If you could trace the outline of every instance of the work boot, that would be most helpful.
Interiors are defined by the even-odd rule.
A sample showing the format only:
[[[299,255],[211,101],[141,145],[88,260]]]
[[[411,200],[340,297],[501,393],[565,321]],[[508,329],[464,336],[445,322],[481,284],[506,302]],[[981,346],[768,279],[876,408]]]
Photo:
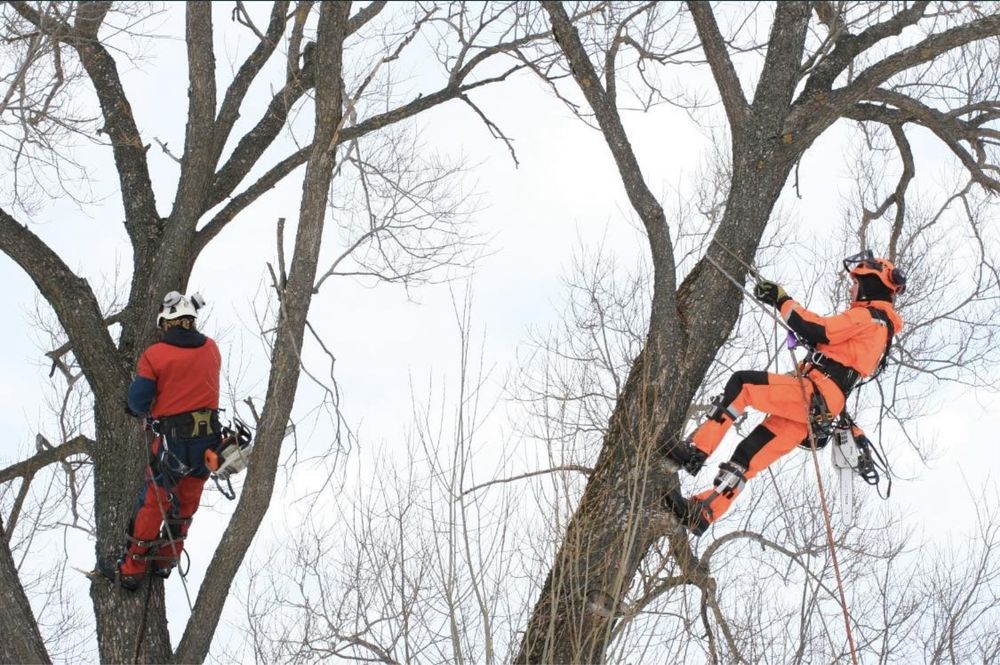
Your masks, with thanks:
[[[170,564],[158,564],[155,562],[151,562],[150,567],[150,574],[163,579],[169,578],[175,566]]]
[[[695,476],[700,472],[708,456],[689,441],[676,442],[671,446],[661,446],[658,450],[664,461],[672,471],[683,469],[690,475]]]
[[[700,536],[707,530],[711,523],[710,518],[711,512],[702,502],[686,498],[676,489],[665,494],[662,500],[664,506],[673,516],[676,520],[694,536]]]
[[[142,576],[127,575],[121,574],[119,570],[119,576],[118,581],[121,587],[129,591],[136,591],[139,587],[142,581]]]
[[[107,556],[99,560],[97,564],[97,571],[106,578],[113,583],[117,583],[123,588],[129,591],[136,591],[142,582],[142,575],[126,575],[121,572],[122,559],[111,556]]]

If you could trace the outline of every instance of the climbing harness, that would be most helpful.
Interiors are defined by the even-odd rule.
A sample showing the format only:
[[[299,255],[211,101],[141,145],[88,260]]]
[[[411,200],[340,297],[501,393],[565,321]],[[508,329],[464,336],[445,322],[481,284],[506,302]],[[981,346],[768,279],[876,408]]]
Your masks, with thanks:
[[[852,474],[857,470],[863,473],[863,478],[871,478],[874,464],[869,464],[870,457],[862,464],[860,450],[856,444],[849,448],[850,442],[843,434],[844,430],[833,426],[833,417],[823,404],[817,405],[815,397],[820,394],[818,388],[813,382],[813,399],[809,400],[806,395],[805,380],[813,381],[807,375],[814,367],[833,379],[846,397],[857,380],[857,373],[842,372],[832,360],[816,353],[810,344],[803,344],[813,351],[813,360],[805,370],[795,357],[794,350],[800,340],[785,322],[768,309],[763,309],[778,323],[789,332],[787,345],[804,400],[808,403],[806,417],[809,443],[814,464],[828,544],[838,590],[852,664],[857,665],[858,657],[851,627],[851,621],[838,560],[824,484],[818,458],[817,431],[826,435],[827,441],[833,435],[837,437],[835,464]],[[900,272],[894,272],[873,257],[869,252],[844,260],[844,267],[853,274],[862,270],[877,272],[886,272],[894,293],[901,293],[905,288],[905,276]],[[706,260],[745,295],[749,295],[746,289],[710,256],[706,253]],[[876,373],[885,368],[894,332],[890,321],[882,320],[888,327],[887,345]],[[713,238],[715,244],[743,265],[759,280],[759,273],[719,241]],[[841,493],[853,486],[842,477]],[[857,261],[858,265],[852,268],[848,261]],[[817,423],[817,410],[823,416]],[[882,318],[872,313],[873,318]],[[845,432],[850,435],[849,426]]]
[[[162,456],[176,475],[188,475],[192,470],[185,465],[170,451],[168,441],[171,437],[194,438],[219,434],[220,440],[215,449],[207,449],[204,454],[204,461],[218,490],[229,500],[235,500],[235,493],[230,478],[246,469],[252,449],[252,431],[246,423],[235,416],[229,425],[222,426],[216,409],[202,409],[195,411],[155,420],[147,419],[148,427],[161,438],[163,449]],[[156,468],[151,461],[155,473]]]

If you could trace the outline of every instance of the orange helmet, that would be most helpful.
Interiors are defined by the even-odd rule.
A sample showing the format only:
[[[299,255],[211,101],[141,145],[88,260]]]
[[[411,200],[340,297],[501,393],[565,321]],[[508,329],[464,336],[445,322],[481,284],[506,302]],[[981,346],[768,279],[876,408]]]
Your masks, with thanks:
[[[889,290],[894,295],[899,295],[905,292],[906,284],[906,274],[900,269],[895,267],[893,263],[883,258],[876,258],[871,250],[865,250],[843,260],[844,269],[854,278],[864,275],[875,275]]]

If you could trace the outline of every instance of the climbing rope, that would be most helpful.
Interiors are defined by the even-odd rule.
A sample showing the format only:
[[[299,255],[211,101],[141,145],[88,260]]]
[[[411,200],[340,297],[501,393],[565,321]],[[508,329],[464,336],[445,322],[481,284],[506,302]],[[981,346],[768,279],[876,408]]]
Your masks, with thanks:
[[[811,415],[811,401],[807,395],[805,387],[805,378],[802,374],[792,348],[788,349],[806,408],[806,424],[818,486],[828,545],[834,570],[852,664],[858,665],[858,657],[851,627],[851,620],[838,561],[832,527],[832,523],[819,463],[818,450]],[[759,272],[718,240],[713,238],[714,243],[743,266],[758,280],[763,279]],[[745,296],[750,295],[746,288],[717,263],[707,252],[705,258]],[[782,319],[760,303],[755,298],[750,301],[758,305],[780,325],[790,332],[790,328]]]
[[[810,402],[805,389],[805,379],[802,374],[792,349],[788,349],[806,408],[805,412],[811,452],[818,485],[828,544],[840,598],[840,603],[844,618],[845,629],[853,665],[859,665],[851,627],[851,621],[838,560],[832,526],[832,522],[828,505],[819,462],[818,451],[810,411]]]
[[[151,596],[151,586],[146,583],[144,606],[141,620],[134,649],[133,662],[139,663],[140,659],[142,642],[147,628],[149,607]],[[177,565],[182,582],[189,609],[193,614],[193,607],[186,581],[186,572],[181,574],[179,560]],[[147,479],[154,487],[158,487],[153,476],[152,469],[147,458],[145,475]],[[158,492],[154,490],[157,505],[164,525],[168,522],[162,504],[159,500]],[[145,458],[153,442],[148,433],[150,429],[146,428],[143,433],[146,444],[146,452],[142,453]],[[172,532],[168,526],[167,530],[168,538],[172,551],[176,551],[175,541]]]
[[[167,517],[164,510],[163,503],[157,500],[157,504],[172,552],[177,553],[176,543],[172,530],[168,524]],[[186,581],[186,574],[181,572],[179,555],[176,566],[180,576],[189,609],[193,614],[193,605],[191,601],[190,593]],[[168,455],[173,455],[168,446],[166,435],[160,433],[162,440],[162,444]],[[155,486],[155,481],[152,476],[151,469],[147,467],[147,474],[151,483]],[[165,492],[167,488],[163,488]]]

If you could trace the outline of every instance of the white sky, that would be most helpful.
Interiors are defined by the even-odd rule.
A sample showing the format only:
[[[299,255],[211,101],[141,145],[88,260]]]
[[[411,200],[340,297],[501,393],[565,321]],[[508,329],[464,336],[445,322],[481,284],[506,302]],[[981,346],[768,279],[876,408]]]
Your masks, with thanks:
[[[647,248],[627,218],[632,217],[613,163],[600,135],[584,126],[535,81],[524,76],[505,86],[476,93],[475,99],[515,142],[521,166],[515,169],[503,144],[491,139],[479,119],[464,105],[452,103],[417,118],[427,149],[452,157],[465,155],[472,166],[468,179],[481,194],[482,210],[475,218],[475,230],[489,237],[489,255],[479,261],[471,277],[476,349],[482,338],[485,366],[494,368],[488,386],[493,392],[515,364],[530,329],[545,330],[559,319],[566,290],[560,277],[568,272],[575,248],[606,243],[628,268]],[[426,403],[423,391],[432,376],[436,389],[456,372],[457,336],[449,288],[461,299],[465,283],[422,287],[409,300],[401,288],[387,284],[372,288],[343,279],[329,283],[313,304],[311,318],[334,350],[345,415],[359,433],[362,448],[399,445],[411,419],[411,395]],[[929,415],[918,422],[918,431],[935,439],[942,454],[929,468],[913,469],[915,480],[895,482],[892,503],[918,529],[940,530],[942,540],[968,526],[969,492],[997,488],[991,474],[1000,458],[995,434],[1000,428],[1000,399],[994,394],[948,388],[935,395]],[[297,216],[301,169],[242,216],[203,255],[190,282],[211,304],[205,331],[218,338],[224,350],[242,356],[248,368],[244,390],[262,396],[266,379],[262,349],[255,340],[251,304],[266,280],[265,262],[273,260],[275,218]],[[37,290],[13,262],[0,257],[0,310],[6,313],[0,358],[0,459],[13,461],[31,449],[38,426],[49,418],[43,401],[48,367],[30,325]],[[82,210],[63,201],[44,207],[25,221],[95,285],[107,282],[117,264],[125,271],[131,262],[109,149],[81,150],[102,203]],[[671,211],[676,190],[690,191],[689,183],[706,157],[707,133],[676,108],[661,107],[647,115],[627,114],[626,124],[651,188],[667,195],[665,207]],[[137,67],[118,64],[145,142],[161,138],[181,151],[186,93],[183,41],[163,39],[147,43],[147,58]],[[801,164],[802,200],[786,194],[779,205],[795,225],[796,240],[803,242],[840,223],[843,201],[850,193],[842,128],[818,141]],[[189,582],[195,587],[230,506],[215,500],[221,515],[199,514],[188,543],[195,564]],[[154,146],[148,152],[161,213],[169,209],[177,167]],[[917,142],[917,189],[930,185],[947,163],[937,145],[921,138]],[[171,624],[177,638],[188,613],[177,578],[168,583]],[[284,508],[280,493],[258,540],[266,542],[297,509]],[[227,5],[219,7],[215,17],[228,48],[249,43],[229,22]],[[512,427],[497,416],[480,440],[508,437]],[[793,296],[807,288],[794,280],[798,266],[778,265]],[[88,568],[93,549],[82,547],[72,553],[68,564]],[[171,8],[163,29],[180,36],[179,10]],[[228,83],[225,50],[218,48],[220,83]],[[79,610],[91,611],[84,583],[80,581]],[[245,107],[257,109],[268,91],[257,90]],[[886,440],[890,455],[902,444]],[[704,117],[721,118],[719,108]],[[298,401],[306,406],[308,391]]]

